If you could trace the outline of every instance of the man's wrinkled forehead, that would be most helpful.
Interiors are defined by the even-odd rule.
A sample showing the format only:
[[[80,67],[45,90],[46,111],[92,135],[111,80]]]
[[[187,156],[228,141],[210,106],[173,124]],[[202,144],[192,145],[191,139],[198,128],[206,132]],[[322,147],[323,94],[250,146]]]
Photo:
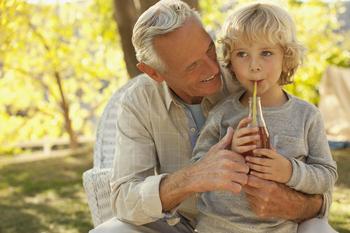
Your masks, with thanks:
[[[182,26],[173,31],[163,35],[156,37],[153,41],[154,47],[157,53],[165,63],[169,64],[176,63],[186,63],[190,60],[197,56],[199,57],[206,52],[211,41],[211,38],[207,32],[206,32],[201,23],[199,23],[197,19],[191,18],[185,22]]]

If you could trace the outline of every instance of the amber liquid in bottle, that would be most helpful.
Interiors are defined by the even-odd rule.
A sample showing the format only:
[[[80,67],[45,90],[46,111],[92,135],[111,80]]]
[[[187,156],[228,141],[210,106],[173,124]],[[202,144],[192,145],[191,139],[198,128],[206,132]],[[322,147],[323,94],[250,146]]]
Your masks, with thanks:
[[[249,99],[249,115],[253,120],[253,113],[256,113],[256,122],[252,122],[246,127],[258,127],[258,133],[260,137],[260,140],[256,142],[257,146],[257,148],[270,148],[270,136],[263,117],[261,104],[260,99],[260,97],[257,97],[256,104],[256,111],[253,111],[253,101],[251,96]],[[254,156],[254,155],[252,151],[248,151],[242,154],[244,156]]]

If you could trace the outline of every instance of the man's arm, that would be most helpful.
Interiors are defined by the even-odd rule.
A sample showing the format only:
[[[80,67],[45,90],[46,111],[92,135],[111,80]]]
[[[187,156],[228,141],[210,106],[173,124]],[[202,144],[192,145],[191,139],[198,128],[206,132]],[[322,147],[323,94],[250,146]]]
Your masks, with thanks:
[[[248,184],[243,188],[246,193],[249,202],[252,209],[259,217],[266,218],[274,217],[291,220],[296,222],[300,222],[317,216],[321,211],[323,200],[323,195],[312,195],[301,193],[290,188],[285,185],[270,181],[261,179],[254,176],[250,175],[248,180]]]
[[[150,120],[145,119],[148,115],[149,108],[138,108],[135,106],[143,106],[147,103],[135,104],[135,102],[145,99],[140,97],[136,100],[123,99],[128,97],[124,96],[119,102],[116,136],[117,145],[115,151],[114,167],[111,179],[111,202],[114,215],[118,218],[135,224],[140,225],[155,221],[161,218],[165,217],[165,212],[169,211],[180,204],[183,200],[197,192],[201,192],[215,190],[230,190],[233,192],[239,192],[241,188],[241,184],[246,184],[247,178],[248,167],[245,163],[243,157],[231,151],[224,149],[231,142],[232,136],[232,129],[229,137],[214,145],[204,158],[198,162],[171,174],[166,174],[156,175],[154,171],[158,164],[157,154],[153,136],[150,134],[148,129],[153,128],[149,125]]]
[[[245,163],[243,157],[231,151],[225,149],[231,144],[233,133],[232,128],[229,128],[225,137],[219,141],[216,145],[212,146],[208,153],[200,161],[165,177],[162,181],[160,187],[160,197],[162,204],[163,211],[168,211],[174,208],[182,202],[186,198],[196,193],[218,190],[223,190],[230,191],[234,193],[240,193],[243,184],[244,186],[247,182],[247,178],[248,167]]]

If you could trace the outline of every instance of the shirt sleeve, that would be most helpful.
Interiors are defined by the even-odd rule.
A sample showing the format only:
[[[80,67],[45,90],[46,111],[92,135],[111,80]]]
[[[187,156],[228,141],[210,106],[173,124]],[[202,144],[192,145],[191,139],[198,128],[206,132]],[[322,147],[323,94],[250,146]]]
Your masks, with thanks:
[[[166,216],[162,211],[162,206],[159,193],[159,188],[161,180],[166,174],[156,175],[157,159],[155,145],[152,137],[148,130],[146,108],[138,108],[132,104],[126,105],[121,103],[118,109],[116,136],[116,144],[114,164],[111,180],[111,200],[113,213],[118,218],[136,225],[140,225],[155,221]]]
[[[331,203],[331,196],[332,190],[338,175],[337,172],[336,162],[332,158],[324,128],[322,118],[319,111],[316,112],[308,125],[306,123],[306,136],[308,143],[308,155],[305,162],[295,159],[291,159],[293,172],[291,177],[287,184],[287,185],[296,190],[310,194],[323,194],[324,203],[322,209],[323,214],[327,213]]]
[[[219,141],[220,137],[220,119],[218,119],[219,115],[219,114],[216,113],[216,109],[214,109],[209,115],[207,120],[200,134],[196,143],[196,145],[193,151],[193,156],[191,160],[192,163],[196,162],[202,158],[209,150],[209,149]]]

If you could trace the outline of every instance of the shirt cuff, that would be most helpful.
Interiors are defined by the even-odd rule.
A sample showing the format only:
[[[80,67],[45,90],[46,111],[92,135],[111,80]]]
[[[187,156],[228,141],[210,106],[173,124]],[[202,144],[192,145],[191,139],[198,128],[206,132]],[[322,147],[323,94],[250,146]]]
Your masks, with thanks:
[[[166,177],[167,174],[161,174],[163,175],[153,176],[147,177],[142,186],[141,191],[141,196],[143,205],[143,209],[146,214],[153,218],[158,219],[162,218],[167,221],[168,225],[176,225],[180,221],[180,217],[177,212],[179,205],[170,211],[164,212],[162,210],[162,206],[159,193],[161,180]]]
[[[164,214],[162,212],[162,206],[159,193],[160,183],[162,179],[162,178],[166,176],[166,174],[161,174],[163,175],[151,176],[146,178],[142,185],[140,192],[142,203],[142,208],[145,213],[149,216],[156,219],[164,218]]]
[[[163,212],[163,219],[166,220],[167,223],[171,226],[173,226],[180,222],[180,218],[181,218],[177,212],[178,209],[180,205],[177,206],[171,210],[169,211]],[[162,177],[162,178],[166,178],[165,177],[167,174],[163,176]]]
[[[328,218],[329,210],[330,206],[331,202],[330,204],[332,198],[330,193],[328,192],[324,194],[322,194],[323,201],[322,204],[321,209],[317,217],[320,218],[324,218],[324,217]]]
[[[285,184],[291,188],[296,188],[300,181],[301,176],[300,172],[300,168],[297,161],[294,159],[290,159],[290,160],[292,167],[292,172],[291,176],[289,180],[289,181]]]

